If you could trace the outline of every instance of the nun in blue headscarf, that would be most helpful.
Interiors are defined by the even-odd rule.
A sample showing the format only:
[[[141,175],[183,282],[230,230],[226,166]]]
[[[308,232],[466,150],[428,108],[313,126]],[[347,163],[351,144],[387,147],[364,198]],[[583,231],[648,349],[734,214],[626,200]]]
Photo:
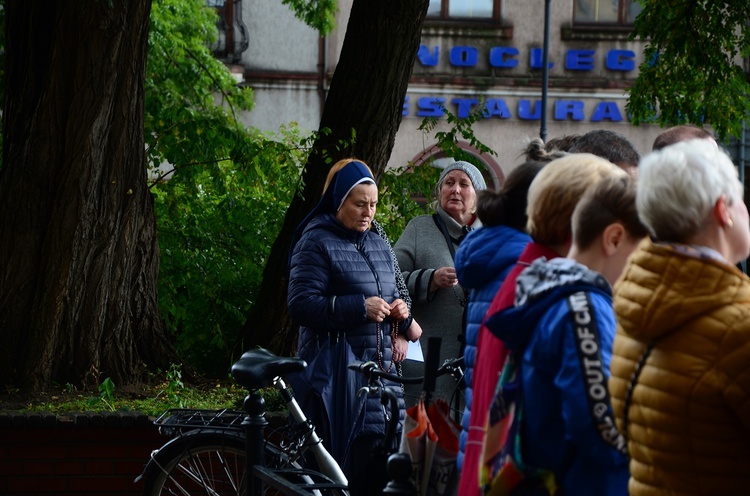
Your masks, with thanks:
[[[383,408],[377,396],[357,395],[358,390],[365,385],[361,375],[346,369],[351,360],[373,361],[383,370],[395,373],[391,345],[393,333],[406,332],[412,320],[406,303],[398,297],[392,254],[386,242],[370,229],[378,200],[378,188],[369,169],[362,161],[348,159],[335,174],[319,203],[297,229],[290,249],[288,306],[291,317],[299,326],[298,355],[309,363],[306,371],[291,379],[294,391],[306,415],[311,419],[329,451],[343,467],[350,480],[360,471],[356,461],[366,459],[360,450],[382,439],[385,429]],[[399,396],[400,387],[392,383]],[[403,403],[400,409],[403,419]]]

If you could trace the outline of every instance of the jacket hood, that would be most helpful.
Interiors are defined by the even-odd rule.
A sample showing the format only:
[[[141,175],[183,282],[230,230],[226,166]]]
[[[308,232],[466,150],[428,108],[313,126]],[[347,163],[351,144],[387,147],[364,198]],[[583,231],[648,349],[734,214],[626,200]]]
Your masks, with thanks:
[[[564,258],[549,260],[542,258],[536,260],[518,276],[516,290],[516,306],[503,311],[488,318],[485,323],[488,329],[511,349],[518,349],[524,346],[539,320],[548,308],[566,296],[581,290],[590,291],[601,291],[611,296],[611,286],[603,276],[572,260]]]
[[[614,308],[618,319],[618,323],[625,332],[639,340],[647,342],[684,327],[687,323],[727,305],[736,300],[748,278],[740,270],[728,263],[700,255],[692,256],[682,252],[672,246],[645,240],[631,256],[621,278],[615,286]]]
[[[610,285],[604,276],[571,259],[559,258],[548,260],[541,258],[535,261],[519,275],[517,281],[515,305],[520,306],[528,302],[537,299],[546,293],[560,287],[576,284],[584,284],[600,288],[611,294],[612,290]]]
[[[462,286],[468,288],[481,288],[497,278],[510,266],[514,265],[519,255],[531,239],[527,234],[506,226],[497,226],[489,227],[485,226],[469,233],[462,242],[456,253],[455,262],[456,269],[460,274],[460,281]]]

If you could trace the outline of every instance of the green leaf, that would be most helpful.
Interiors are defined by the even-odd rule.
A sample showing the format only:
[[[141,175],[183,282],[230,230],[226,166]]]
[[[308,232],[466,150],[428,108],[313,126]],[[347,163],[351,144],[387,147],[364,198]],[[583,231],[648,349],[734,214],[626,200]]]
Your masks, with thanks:
[[[324,35],[330,34],[335,26],[335,18],[337,10],[337,4],[336,0],[282,0],[282,3],[289,6],[298,18]]]
[[[644,52],[645,61],[640,65],[638,78],[630,91],[626,109],[635,125],[654,122],[664,126],[690,123],[702,126],[707,124],[713,127],[721,139],[741,134],[742,124],[750,112],[750,87],[741,61],[750,51],[750,27],[746,21],[750,16],[750,3],[744,0],[719,2],[684,0],[640,0],[644,8],[636,20],[632,37],[649,40]]]

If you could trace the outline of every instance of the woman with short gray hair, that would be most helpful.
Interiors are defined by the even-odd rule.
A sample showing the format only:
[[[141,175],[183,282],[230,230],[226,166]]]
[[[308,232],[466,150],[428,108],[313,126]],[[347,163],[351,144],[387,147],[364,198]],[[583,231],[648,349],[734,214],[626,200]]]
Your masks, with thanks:
[[[440,360],[459,357],[462,351],[459,340],[462,336],[464,308],[468,302],[468,291],[461,286],[457,278],[454,263],[455,251],[467,233],[481,224],[476,215],[476,202],[477,192],[486,189],[486,183],[479,169],[468,162],[457,161],[444,168],[436,185],[436,212],[431,215],[422,215],[410,220],[394,246],[394,250],[412,300],[412,313],[421,325],[426,336],[437,336],[442,338]],[[437,380],[436,396],[449,400],[456,390],[456,382],[450,377],[442,377]],[[418,376],[424,373],[424,363],[407,360],[402,363],[404,376]],[[415,404],[422,386],[407,385],[405,398],[407,407]]]
[[[734,265],[750,255],[750,228],[747,208],[743,201],[743,189],[731,160],[705,139],[677,143],[645,156],[640,164],[637,204],[640,218],[653,235],[636,249],[614,291],[614,307],[619,322],[611,366],[610,391],[619,429],[628,440],[630,462],[629,492],[632,496],[670,494],[746,494],[750,483],[750,366],[750,279]]]
[[[737,177],[737,170],[729,157],[705,140],[691,140],[664,148],[662,152],[649,155],[641,162],[646,169],[641,169],[639,180],[641,186],[638,190],[637,203],[639,214],[657,240],[683,242],[694,236],[705,225],[712,210],[723,195],[722,206],[739,206],[743,200],[742,186]],[[744,260],[743,253],[738,255]]]

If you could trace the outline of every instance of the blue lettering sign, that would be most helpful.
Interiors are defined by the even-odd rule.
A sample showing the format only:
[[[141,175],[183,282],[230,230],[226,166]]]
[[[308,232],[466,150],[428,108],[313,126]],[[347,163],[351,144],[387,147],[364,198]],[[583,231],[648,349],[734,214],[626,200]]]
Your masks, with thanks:
[[[566,57],[566,69],[573,70],[587,71],[594,69],[594,58],[595,50],[568,50]]]
[[[420,45],[417,53],[417,57],[421,64],[425,66],[437,66],[439,61],[439,47],[435,46],[433,52],[430,52],[429,48],[424,45]]]
[[[596,51],[592,49],[571,49],[566,51],[565,60],[565,69],[575,71],[590,71],[594,69],[596,61],[595,57]],[[495,68],[517,68],[519,63],[518,57],[519,51],[516,47],[508,46],[494,46],[489,49],[488,58],[489,66]],[[636,69],[635,52],[631,50],[612,49],[608,51],[605,57],[605,66],[608,70],[626,72]],[[479,59],[479,48],[472,46],[462,45],[449,48],[449,63],[457,67],[474,67],[478,65]],[[440,46],[427,47],[426,45],[420,45],[417,54],[417,59],[422,66],[431,67],[438,66],[440,61]],[[543,48],[529,48],[529,68],[534,69],[541,69],[543,62]],[[554,67],[554,63],[549,61],[549,68]]]
[[[605,119],[607,119],[613,122],[619,122],[623,120],[619,108],[615,102],[605,101],[599,103],[596,107],[591,117],[591,122],[599,122]]]
[[[512,68],[518,66],[518,60],[510,57],[516,57],[519,53],[518,49],[511,47],[491,47],[489,54],[489,63],[491,67],[506,68]]]
[[[541,114],[542,104],[541,100],[536,100],[534,105],[534,109],[532,110],[531,102],[528,100],[519,100],[518,105],[518,118],[522,120],[541,120]]]
[[[606,68],[615,71],[630,71],[635,69],[635,52],[628,50],[612,50],[608,52],[606,59]]]
[[[454,98],[451,102],[457,106],[456,116],[463,119],[469,117],[473,105],[477,105],[478,101],[477,99],[463,98]]]
[[[558,100],[555,105],[555,120],[565,120],[569,117],[574,121],[579,121],[584,119],[584,111],[583,113],[584,104],[582,101],[574,100]]]
[[[477,65],[478,59],[478,51],[475,47],[465,46],[456,46],[451,49],[450,54],[450,63],[455,66],[472,67]]]
[[[541,69],[543,64],[543,49],[537,48],[531,48],[530,51],[529,58],[530,68],[535,69]],[[555,64],[549,61],[549,68],[552,68]]]
[[[439,97],[423,97],[419,99],[417,104],[418,108],[417,115],[421,117],[443,117],[443,110],[446,99]]]
[[[559,100],[555,102],[555,120],[562,121],[566,120],[570,116],[571,120],[578,121],[583,121],[583,102],[579,100]]]
[[[581,121],[585,119],[585,103],[580,100],[556,100],[554,104],[554,119],[560,121],[564,120]],[[617,122],[623,122],[623,115],[617,101],[601,101],[593,104],[594,108],[590,116],[590,122],[600,122],[604,121]],[[420,117],[433,117],[440,118],[444,116],[446,97],[429,96],[416,99],[416,115]],[[501,98],[487,99],[481,112],[484,119],[496,118],[501,119],[509,119],[513,117],[505,99]],[[542,107],[542,100],[519,99],[517,106],[517,119],[528,121],[541,119]],[[456,108],[455,114],[458,118],[463,119],[469,117],[472,111],[480,103],[477,98],[456,97],[450,100]],[[408,116],[411,99],[407,94],[404,99],[402,111],[402,116]]]
[[[509,109],[504,99],[488,99],[485,105],[485,108],[483,112],[483,117],[486,118],[497,117],[502,119],[506,119],[511,117]]]

